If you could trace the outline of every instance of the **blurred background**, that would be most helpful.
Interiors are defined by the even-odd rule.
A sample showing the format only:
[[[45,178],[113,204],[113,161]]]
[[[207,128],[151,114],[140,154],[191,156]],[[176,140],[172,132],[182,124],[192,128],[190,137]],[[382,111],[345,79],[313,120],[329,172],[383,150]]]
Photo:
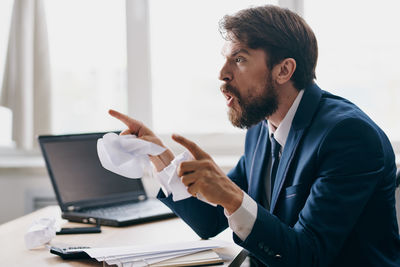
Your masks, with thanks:
[[[400,37],[398,33],[400,2],[396,0],[352,0],[321,1],[315,0],[204,0],[200,1],[168,0],[0,0],[0,224],[42,207],[56,203],[36,139],[39,134],[60,134],[120,130],[126,127],[106,114],[108,109],[113,108],[145,122],[175,151],[180,149],[169,140],[172,132],[184,134],[199,143],[226,171],[233,167],[243,150],[244,131],[233,128],[227,119],[225,100],[219,91],[218,71],[224,61],[220,52],[224,41],[218,32],[218,22],[226,14],[231,14],[245,7],[272,4],[288,7],[304,17],[316,34],[319,46],[319,58],[317,68],[317,82],[323,89],[347,98],[363,109],[388,135],[397,154],[400,154]],[[157,185],[149,180],[145,183],[152,195],[157,189]]]

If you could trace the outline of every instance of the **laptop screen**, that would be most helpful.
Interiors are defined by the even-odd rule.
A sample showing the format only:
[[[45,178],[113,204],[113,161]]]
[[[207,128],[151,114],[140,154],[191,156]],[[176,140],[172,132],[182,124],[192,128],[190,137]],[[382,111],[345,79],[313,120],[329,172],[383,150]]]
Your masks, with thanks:
[[[141,179],[130,179],[111,172],[102,167],[97,154],[97,140],[102,137],[105,133],[98,133],[94,134],[71,135],[57,136],[40,136],[39,139],[43,153],[47,166],[60,206],[64,208],[69,205],[80,203],[79,207],[93,206],[131,200],[145,197],[145,191]]]

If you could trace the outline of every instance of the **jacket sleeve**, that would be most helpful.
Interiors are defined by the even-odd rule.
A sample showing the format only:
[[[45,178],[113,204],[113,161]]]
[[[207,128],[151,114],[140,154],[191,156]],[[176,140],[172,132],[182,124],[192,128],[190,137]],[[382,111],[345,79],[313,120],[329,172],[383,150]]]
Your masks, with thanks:
[[[172,199],[172,194],[166,197],[161,189],[156,197],[170,208],[173,212],[187,223],[201,238],[206,239],[213,237],[228,227],[227,219],[224,214],[223,207],[220,206],[214,207],[193,197],[175,202]],[[245,176],[244,156],[242,156],[235,168],[228,173],[228,177],[243,189],[248,185]]]
[[[375,127],[359,119],[346,119],[331,128],[322,140],[317,150],[316,161],[315,179],[311,187],[310,193],[295,225],[291,227],[283,223],[275,216],[271,214],[259,205],[256,221],[250,235],[243,242],[234,234],[235,242],[248,250],[268,266],[329,266],[337,255],[374,191],[379,179],[384,175],[384,155],[380,137]]]

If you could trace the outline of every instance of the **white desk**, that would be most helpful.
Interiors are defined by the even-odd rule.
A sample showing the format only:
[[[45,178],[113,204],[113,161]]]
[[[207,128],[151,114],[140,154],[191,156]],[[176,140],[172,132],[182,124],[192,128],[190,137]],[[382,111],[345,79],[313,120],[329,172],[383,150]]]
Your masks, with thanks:
[[[102,226],[102,233],[98,234],[58,235],[51,241],[51,244],[58,244],[79,245],[93,247],[120,246],[152,244],[156,242],[161,243],[185,241],[194,241],[200,239],[191,228],[178,218],[164,220],[126,227],[119,228]],[[90,225],[85,225],[67,222],[60,217],[61,212],[58,206],[50,206],[4,224],[0,226],[1,252],[0,250],[1,266],[51,266],[55,265],[60,266],[103,266],[103,264],[92,260],[63,260],[58,256],[51,254],[45,246],[32,250],[25,249],[24,236],[31,223],[36,219],[47,217],[57,217],[62,226],[75,227],[79,226],[84,227]],[[241,248],[233,243],[232,238],[232,232],[228,229],[219,235],[214,239],[224,240],[232,242],[232,246],[215,250],[217,253],[222,254],[232,259],[240,252]],[[223,265],[228,265],[230,261],[228,261]]]

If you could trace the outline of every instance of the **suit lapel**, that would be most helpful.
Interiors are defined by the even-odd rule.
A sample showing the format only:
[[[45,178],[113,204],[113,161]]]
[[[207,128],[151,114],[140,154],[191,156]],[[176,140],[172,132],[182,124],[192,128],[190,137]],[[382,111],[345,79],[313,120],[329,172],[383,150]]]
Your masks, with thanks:
[[[290,130],[281,158],[277,172],[275,180],[273,191],[271,198],[271,207],[270,211],[273,212],[280,192],[286,177],[287,172],[294,155],[299,142],[300,141],[304,131],[304,129],[294,131]]]
[[[274,185],[273,192],[271,198],[271,205],[270,212],[273,213],[280,193],[284,184],[287,174],[289,168],[296,151],[299,143],[304,133],[305,129],[311,122],[314,114],[319,104],[321,98],[322,92],[320,88],[316,84],[312,84],[305,89],[302,99],[297,110],[291,126],[281,158],[277,172]]]

